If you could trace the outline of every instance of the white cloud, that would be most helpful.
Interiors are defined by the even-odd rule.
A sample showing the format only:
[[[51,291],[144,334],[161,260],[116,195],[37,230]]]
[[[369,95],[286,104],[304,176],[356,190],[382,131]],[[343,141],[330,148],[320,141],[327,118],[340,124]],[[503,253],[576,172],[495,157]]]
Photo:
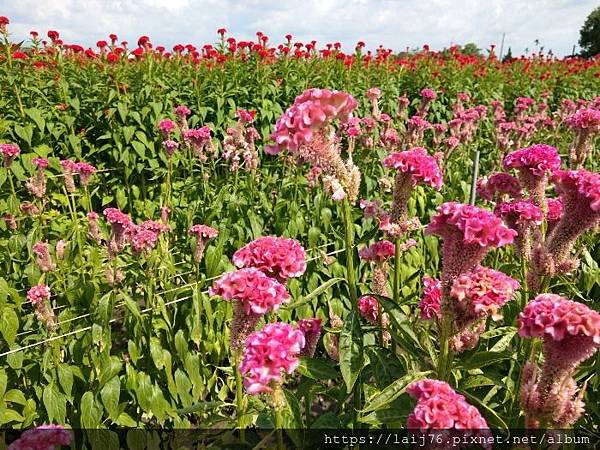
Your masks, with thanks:
[[[558,55],[569,54],[579,35],[579,29],[588,13],[596,6],[596,0],[530,0],[526,2],[499,0],[484,2],[477,0],[302,0],[43,0],[0,0],[0,13],[11,18],[10,28],[15,40],[25,39],[32,28],[44,34],[49,29],[57,29],[66,42],[93,46],[97,40],[106,39],[109,33],[116,33],[121,38],[134,43],[140,35],[149,35],[155,43],[170,47],[177,43],[192,43],[197,46],[217,40],[216,29],[223,26],[233,35],[241,39],[254,38],[258,29],[279,43],[288,32],[301,41],[317,40],[320,44],[340,40],[349,51],[358,40],[364,40],[372,49],[379,44],[397,50],[429,44],[434,48],[441,48],[454,43],[474,42],[484,49],[493,43],[499,45],[503,34],[506,33],[505,49],[511,47],[514,53],[522,53],[525,48],[533,49],[536,38],[546,50],[551,49]]]

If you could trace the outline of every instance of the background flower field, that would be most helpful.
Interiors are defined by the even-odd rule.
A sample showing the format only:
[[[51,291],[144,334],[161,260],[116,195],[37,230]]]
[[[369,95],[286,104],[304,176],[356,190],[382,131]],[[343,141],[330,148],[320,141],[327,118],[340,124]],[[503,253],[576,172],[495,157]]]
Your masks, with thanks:
[[[470,203],[475,165],[480,177],[503,170],[504,155],[540,143],[558,148],[565,170],[576,131],[565,119],[581,108],[599,109],[600,59],[555,59],[542,54],[499,62],[492,48],[485,57],[464,55],[455,49],[397,55],[383,48],[371,53],[358,44],[355,53],[343,54],[333,43],[322,48],[289,40],[277,46],[261,33],[254,42],[237,41],[223,32],[212,45],[164,50],[143,39],[127,48],[113,39],[89,50],[62,43],[57,35],[22,48],[8,39],[7,28],[0,67],[0,142],[19,146],[20,154],[0,170],[0,349],[0,426],[24,429],[51,422],[76,428],[146,427],[187,428],[272,427],[277,423],[288,428],[404,427],[416,404],[405,388],[421,378],[437,378],[441,353],[438,328],[418,307],[429,277],[439,278],[442,267],[442,239],[424,232],[443,202]],[[291,299],[260,319],[257,330],[270,323],[296,324],[300,319],[321,318],[322,330],[313,356],[302,357],[296,370],[284,377],[282,417],[275,417],[271,396],[242,393],[230,340],[234,304],[208,292],[223,273],[236,270],[232,257],[237,250],[265,235],[296,239],[306,251],[306,270],[283,283]],[[541,345],[519,336],[517,318],[534,292],[527,292],[526,268],[513,245],[491,249],[483,263],[521,282],[501,312],[502,318],[488,320],[475,348],[454,354],[445,379],[495,428],[523,427],[525,423],[519,396],[521,369]],[[352,161],[361,173],[357,199],[336,199],[335,187],[322,186],[309,164],[295,159],[292,151],[273,155],[266,153],[278,118],[310,87],[349,92],[357,101],[354,117],[378,119],[353,135],[347,124],[336,126],[345,159],[350,140],[353,144]],[[421,146],[437,158],[444,181],[438,186],[416,186],[407,203],[407,214],[421,223],[406,234],[416,242],[390,254],[382,291],[375,293],[372,281],[377,266],[358,252],[387,236],[376,217],[367,217],[364,199],[390,210],[395,166],[382,163],[387,156]],[[547,280],[544,292],[558,294],[598,311],[600,295],[600,246],[592,230],[580,237],[574,249],[580,265]],[[596,433],[600,419],[600,356],[596,354],[580,365],[574,376],[587,408],[576,425]],[[116,208],[141,226],[151,219],[164,227],[146,247],[110,248],[115,219],[104,213],[107,208]],[[522,114],[535,118],[509,131],[502,142],[499,108],[509,117],[518,117],[522,97],[531,99]],[[425,87],[434,93],[422,115],[430,125],[410,142],[406,125],[422,108]],[[476,119],[460,119],[470,127],[462,134],[451,127],[459,100],[464,110],[484,105]],[[89,181],[75,168],[75,189],[68,187],[66,160],[94,165]],[[43,284],[51,290],[45,314],[34,307],[28,290]],[[188,129],[211,131],[199,151],[180,127],[183,115]],[[591,153],[583,165],[589,172],[599,172],[598,149],[591,134]],[[39,197],[27,186],[41,169],[45,175],[45,192]],[[368,320],[367,302],[358,310],[357,297],[373,293],[374,320]],[[212,238],[188,232],[193,225],[205,224],[218,232]],[[480,194],[475,204],[492,212],[495,205]],[[172,155],[165,151],[165,135],[177,144]],[[252,126],[257,134],[234,140]],[[34,158],[48,159],[48,167],[40,169]],[[188,115],[174,111],[181,104],[190,110]],[[164,120],[179,124],[173,132]],[[203,255],[194,256],[200,241]]]

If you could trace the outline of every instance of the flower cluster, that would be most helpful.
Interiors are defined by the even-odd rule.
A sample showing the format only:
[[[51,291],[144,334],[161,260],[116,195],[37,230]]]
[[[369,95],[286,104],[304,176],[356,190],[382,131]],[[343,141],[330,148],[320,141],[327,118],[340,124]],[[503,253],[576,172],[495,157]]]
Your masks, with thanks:
[[[70,193],[76,192],[76,188],[74,179],[74,175],[79,175],[81,184],[85,186],[89,184],[91,177],[97,170],[95,166],[85,162],[77,162],[70,160],[61,160],[60,163],[63,171],[63,175],[66,189]]]
[[[19,155],[21,151],[18,145],[12,144],[0,144],[0,154],[2,154],[4,167],[11,167],[12,163]]]
[[[50,254],[49,245],[47,242],[43,241],[35,243],[32,247],[32,251],[35,255],[37,264],[43,272],[53,272],[56,268],[56,264],[54,263]]]
[[[57,326],[54,312],[49,303],[49,300],[51,296],[51,290],[46,284],[39,284],[29,289],[27,293],[27,297],[34,307],[37,320],[45,326],[50,331],[54,331]]]
[[[53,450],[57,447],[68,446],[71,444],[72,438],[71,432],[60,425],[51,424],[38,426],[37,428],[25,431],[21,434],[20,438],[11,443],[8,447],[8,450]]]
[[[485,435],[489,432],[487,423],[476,408],[468,403],[463,395],[456,393],[446,382],[430,379],[423,379],[408,386],[406,392],[418,402],[407,419],[407,428],[415,432],[428,432],[432,431],[442,435],[440,441],[444,443],[438,448],[447,448],[448,436],[455,430],[460,432],[466,438],[473,436]],[[492,448],[488,443],[484,448]]]
[[[357,102],[351,95],[339,91],[313,88],[305,91],[295,99],[293,104],[278,120],[271,137],[276,144],[265,149],[268,154],[276,154],[285,149],[295,153],[302,146],[309,143],[312,139],[315,132],[324,128],[335,119],[345,122],[352,116],[352,112],[357,106]]]
[[[423,288],[423,294],[418,305],[420,312],[421,319],[429,320],[441,317],[441,310],[442,296],[441,281],[427,276],[422,278]]]
[[[372,262],[381,263],[385,261],[391,257],[395,255],[395,247],[393,243],[387,240],[378,241],[371,245],[363,248],[359,252],[359,257],[364,260]]]
[[[188,129],[182,132],[183,139],[186,144],[191,147],[194,153],[199,159],[199,160],[205,162],[208,158],[206,153],[214,153],[215,149],[212,142],[211,130],[208,126],[204,126],[197,129]]]
[[[541,224],[544,219],[544,214],[541,208],[530,200],[515,200],[511,201],[498,203],[495,209],[495,213],[503,219],[508,227],[516,231],[517,235],[514,240],[515,246],[518,252],[525,261],[529,261],[531,256],[532,240],[533,234],[537,226]]]
[[[600,346],[600,314],[581,303],[575,302],[554,294],[542,294],[529,303],[521,313],[518,320],[520,337],[542,338],[544,362],[541,370],[535,364],[529,363],[523,370],[520,396],[522,406],[526,414],[526,422],[529,427],[537,427],[544,423],[560,428],[570,427],[582,414],[584,405],[581,396],[576,395],[576,385],[573,375],[578,365],[593,355]]]
[[[583,108],[578,110],[564,121],[575,131],[575,137],[570,147],[569,155],[571,166],[575,168],[583,166],[584,162],[591,153],[593,149],[593,139],[596,134],[600,133],[600,109],[590,108]]]
[[[244,162],[244,167],[248,170],[254,170],[258,168],[259,164],[259,158],[255,143],[260,137],[258,131],[251,125],[254,119],[254,113],[243,109],[239,109],[236,114],[238,120],[235,126],[227,128],[227,135],[223,141],[223,157],[230,162],[230,170],[235,171],[239,170],[241,158]]]
[[[217,237],[218,235],[218,230],[203,224],[196,224],[189,228],[188,234],[196,237],[196,241],[194,253],[194,262],[199,263],[202,259],[206,245],[208,241]]]
[[[266,392],[272,392],[275,385],[282,383],[282,377],[283,373],[291,374],[295,370],[299,363],[298,357],[305,345],[304,333],[287,324],[281,323],[272,323],[264,326],[260,331],[253,333],[246,338],[244,356],[239,369],[244,376],[244,385],[248,393],[254,395]]]
[[[247,244],[235,252],[232,259],[233,262],[238,268],[249,267],[257,268],[269,276],[273,277],[283,283],[289,278],[299,277],[306,271],[306,255],[302,246],[296,240],[287,238],[270,236],[266,236],[257,239]]]
[[[477,193],[482,199],[490,201],[503,198],[505,196],[516,199],[521,198],[522,194],[521,186],[518,180],[511,175],[503,172],[497,172],[485,177],[480,178],[477,182]]]
[[[377,324],[379,315],[379,304],[376,298],[372,296],[367,295],[359,298],[358,303],[358,308],[360,313],[363,317],[368,322],[372,324]]]

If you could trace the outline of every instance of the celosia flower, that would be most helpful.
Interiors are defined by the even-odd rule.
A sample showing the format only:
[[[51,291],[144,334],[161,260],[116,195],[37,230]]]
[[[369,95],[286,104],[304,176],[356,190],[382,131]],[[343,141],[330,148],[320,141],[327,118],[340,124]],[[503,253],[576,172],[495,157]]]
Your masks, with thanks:
[[[545,209],[545,205],[544,198],[548,175],[554,171],[560,168],[561,161],[557,149],[551,146],[543,144],[536,144],[529,147],[523,148],[509,154],[504,159],[503,165],[505,169],[514,168],[518,170],[520,179],[522,184],[528,191],[535,203]]]
[[[190,145],[196,156],[198,156],[201,161],[205,161],[207,158],[206,153],[212,153],[214,150],[211,137],[211,130],[208,126],[204,126],[197,129],[188,129],[183,132],[184,141]]]
[[[128,215],[115,208],[106,208],[103,213],[110,225],[112,230],[111,237],[108,244],[109,255],[113,257],[118,253],[123,250],[129,238],[129,233],[133,225],[133,223]]]
[[[80,180],[83,185],[86,186],[88,185],[91,177],[97,170],[95,166],[84,162],[75,163],[74,168],[75,172],[79,174]]]
[[[72,439],[72,433],[61,425],[50,424],[38,426],[37,428],[25,431],[21,434],[20,438],[16,440],[8,446],[8,450],[54,450],[55,447],[70,446]]]
[[[377,324],[379,315],[379,304],[376,298],[372,296],[367,295],[359,298],[358,303],[358,308],[360,313],[363,317],[368,322],[372,324]]]
[[[39,284],[29,289],[27,295],[28,300],[32,303],[35,309],[35,314],[37,319],[46,326],[49,331],[53,331],[56,327],[55,314],[48,302],[51,296],[50,288],[44,284]]]
[[[438,212],[424,231],[426,235],[436,235],[443,238],[442,258],[443,268],[441,278],[444,294],[449,294],[451,284],[457,276],[473,269],[479,264],[491,248],[506,245],[512,243],[517,233],[505,226],[500,218],[485,210],[474,206],[451,202],[447,202],[438,207]]]
[[[299,356],[313,357],[321,334],[321,319],[317,318],[312,318],[308,319],[302,319],[298,321],[297,328],[304,334],[305,344],[301,350]]]
[[[502,172],[497,172],[486,177],[480,178],[477,182],[477,193],[482,199],[490,201],[499,199],[506,195],[511,198],[518,199],[522,197],[522,192],[520,183],[518,179],[509,174]]]
[[[163,137],[167,140],[169,139],[170,135],[176,127],[176,125],[172,120],[168,119],[163,119],[159,121],[158,128],[161,133],[162,133]]]
[[[580,397],[576,397],[576,387],[573,375],[578,365],[593,355],[600,346],[600,314],[581,303],[575,302],[554,294],[542,294],[527,305],[518,318],[519,334],[523,337],[543,338],[543,348],[544,362],[541,370],[532,365],[525,367],[523,372],[521,390],[521,401],[527,417],[528,426],[535,426],[545,422],[557,428],[565,428],[573,424],[583,413],[583,403]]]
[[[21,152],[19,146],[12,144],[0,144],[0,152],[3,156],[3,163],[6,168],[10,167],[15,158],[19,156],[20,152]]]
[[[270,311],[277,311],[281,303],[289,301],[290,297],[284,286],[274,279],[266,275],[261,271],[255,268],[246,268],[224,274],[217,280],[209,290],[209,294],[213,296],[220,296],[226,300],[234,300],[234,315],[230,335],[232,348],[239,349],[248,333],[254,329],[261,316]]]
[[[362,248],[359,252],[359,257],[364,260],[372,262],[381,263],[385,261],[391,257],[395,255],[395,247],[393,243],[387,240],[381,240],[369,246]]]
[[[168,157],[171,157],[178,148],[180,144],[175,141],[171,140],[166,140],[162,142],[162,145]]]
[[[10,214],[4,214],[2,218],[5,222],[6,226],[9,230],[16,230],[17,228],[17,224],[16,220],[14,216]]]
[[[243,359],[239,369],[244,376],[244,385],[248,393],[252,395],[272,391],[276,384],[281,384],[283,373],[292,374],[299,364],[298,356],[305,344],[304,334],[290,325],[282,323],[272,323],[264,326],[262,330],[251,334],[246,340]]]
[[[593,147],[593,137],[600,132],[600,109],[589,108],[585,108],[577,111],[564,121],[575,131],[575,138],[570,147],[570,161],[573,167],[581,167],[587,158],[591,154]]]
[[[34,204],[30,202],[26,201],[27,202],[22,202],[19,207],[21,211],[24,215],[31,216],[35,216],[40,214],[40,211],[38,207]]]
[[[65,252],[68,246],[68,242],[65,242],[67,241],[60,239],[56,244],[55,251],[56,249],[56,256],[58,260],[63,260],[65,255]]]
[[[551,198],[547,200],[547,211],[546,215],[547,225],[546,235],[549,235],[554,227],[559,221],[562,217],[563,213],[563,205],[560,199]]]
[[[408,201],[415,185],[421,183],[429,185],[439,190],[443,184],[442,175],[437,161],[434,157],[430,156],[424,148],[417,147],[406,151],[394,153],[390,155],[383,160],[383,165],[388,168],[392,168],[397,170],[393,192],[393,199],[392,210],[390,219],[391,223],[401,228],[408,221]],[[392,237],[399,237],[399,233],[388,233]]]
[[[51,290],[47,285],[43,284],[38,285],[34,286],[28,290],[27,295],[28,300],[33,304],[36,305],[50,299],[51,295]]]
[[[437,96],[434,90],[429,88],[425,88],[420,91],[421,98],[426,100],[429,101],[435,100]]]
[[[359,203],[359,207],[363,210],[364,218],[366,219],[374,217],[375,218],[380,218],[385,214],[385,210],[381,207],[382,203],[381,200],[377,199],[373,201],[367,200],[362,198]]]
[[[422,278],[423,286],[423,294],[419,303],[418,306],[420,310],[420,315],[422,319],[429,320],[441,317],[441,306],[442,298],[441,281],[426,276]]]
[[[137,254],[143,253],[146,254],[150,252],[155,246],[158,239],[158,234],[154,231],[149,229],[145,229],[139,226],[135,226],[130,228],[130,239],[132,247],[133,252]]]
[[[269,276],[275,278],[283,284],[287,279],[301,276],[306,271],[306,255],[304,249],[297,240],[280,237],[266,236],[257,239],[247,244],[235,252],[231,261],[239,268],[248,267],[253,267],[259,269]]]
[[[559,170],[554,173],[553,179],[562,202],[564,211],[558,223],[553,226],[543,245],[535,250],[533,257],[530,275],[530,281],[534,287],[538,286],[539,278],[543,276],[552,276],[558,273],[565,273],[572,269],[577,264],[570,257],[571,250],[579,237],[585,232],[596,227],[600,224],[600,174],[582,170]]]
[[[43,158],[33,158],[32,162],[37,168],[36,172],[34,176],[28,179],[26,183],[26,187],[31,194],[40,199],[44,197],[46,192],[46,178],[44,173],[44,169],[47,168],[49,163],[47,159]]]
[[[345,123],[351,116],[353,111],[357,106],[356,100],[350,95],[344,92],[324,89],[308,89],[296,98],[293,104],[278,120],[271,138],[275,141],[275,145],[265,148],[266,153],[276,154],[285,148],[294,153],[303,145],[311,141],[315,132],[323,128],[336,118]]]
[[[532,241],[533,234],[535,227],[540,225],[544,218],[544,214],[540,207],[530,200],[515,200],[511,201],[496,204],[495,212],[498,216],[502,217],[508,227],[516,231],[517,235],[513,241],[518,252],[525,261],[529,261],[531,255]]]
[[[63,170],[63,175],[66,189],[70,193],[76,192],[75,182],[74,179],[74,175],[77,171],[77,163],[71,160],[61,160],[60,164]]]
[[[412,413],[408,416],[406,425],[408,429],[418,433],[427,433],[435,439],[426,438],[430,448],[448,448],[448,442],[452,442],[453,430],[468,443],[468,437],[489,436],[489,428],[486,422],[477,409],[466,401],[465,397],[457,393],[446,383],[442,381],[427,379],[423,379],[408,386],[406,392],[418,401]],[[484,449],[491,449],[491,444],[483,444]],[[460,444],[455,447],[460,448]],[[435,435],[439,436],[436,440]]]
[[[218,236],[218,230],[215,229],[206,225],[195,224],[189,229],[188,233],[196,237],[196,242],[194,254],[194,261],[199,264],[202,259],[206,245],[208,241]]]
[[[42,170],[47,168],[49,164],[49,161],[45,158],[37,157],[32,159],[32,164],[35,165],[38,170]]]
[[[44,272],[50,272],[56,270],[56,264],[52,260],[49,250],[49,244],[46,242],[37,242],[32,246],[32,250],[36,257],[36,262],[40,268]]]
[[[97,213],[92,211],[86,214],[88,221],[88,232],[89,236],[93,239],[99,244],[101,244],[102,240],[98,225],[98,219],[99,217]]]

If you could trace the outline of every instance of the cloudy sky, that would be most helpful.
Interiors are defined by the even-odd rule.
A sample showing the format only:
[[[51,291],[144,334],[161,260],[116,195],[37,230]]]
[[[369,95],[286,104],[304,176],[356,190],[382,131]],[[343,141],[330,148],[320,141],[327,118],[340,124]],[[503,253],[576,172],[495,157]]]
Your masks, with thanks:
[[[0,0],[0,15],[8,16],[11,21],[10,29],[14,39],[26,39],[30,29],[45,33],[48,29],[58,30],[66,43],[77,43],[88,46],[112,33],[132,43],[141,35],[149,35],[154,43],[170,47],[177,43],[200,45],[215,41],[217,28],[224,27],[238,39],[253,38],[259,30],[270,36],[272,41],[279,43],[288,32],[301,41],[317,40],[319,44],[336,41],[344,43],[344,50],[350,50],[358,40],[364,40],[371,49],[379,44],[397,50],[429,44],[434,50],[456,43],[474,42],[484,49],[490,44],[500,45],[502,34],[506,32],[505,49],[511,47],[514,55],[524,53],[526,47],[533,51],[536,38],[544,48],[562,56],[570,53],[579,36],[579,30],[587,15],[598,4],[597,0],[329,0],[25,0]]]

